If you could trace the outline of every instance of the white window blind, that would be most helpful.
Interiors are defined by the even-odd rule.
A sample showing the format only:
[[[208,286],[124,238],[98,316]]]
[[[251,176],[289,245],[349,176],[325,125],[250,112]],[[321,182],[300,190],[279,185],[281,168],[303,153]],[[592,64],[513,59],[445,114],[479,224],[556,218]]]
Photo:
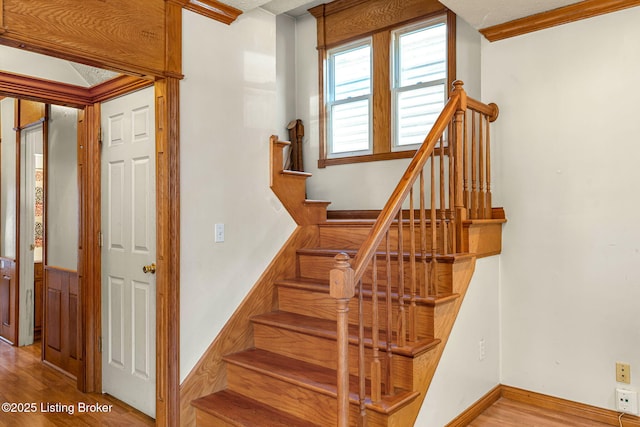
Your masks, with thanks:
[[[393,117],[394,135],[393,150],[414,149],[424,140],[444,106],[446,95],[447,68],[446,59],[447,36],[446,25],[443,21],[437,21],[399,30],[394,33],[394,76],[393,95],[394,109],[395,113]]]
[[[328,107],[329,139],[329,157],[363,154],[371,152],[371,96],[372,92],[371,75],[371,46],[369,40],[330,52],[328,57],[329,65]]]

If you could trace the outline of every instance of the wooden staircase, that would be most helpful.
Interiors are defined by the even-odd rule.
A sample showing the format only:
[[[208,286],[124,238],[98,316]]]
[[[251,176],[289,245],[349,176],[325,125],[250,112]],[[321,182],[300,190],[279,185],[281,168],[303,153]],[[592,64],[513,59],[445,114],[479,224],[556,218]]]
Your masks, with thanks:
[[[471,207],[468,212],[488,212],[479,218],[467,219],[464,212],[457,211],[452,196],[450,206],[425,208],[424,199],[415,209],[411,190],[408,210],[403,198],[389,215],[383,237],[375,237],[388,205],[376,220],[364,218],[327,219],[326,202],[306,201],[304,181],[309,175],[282,171],[282,141],[272,140],[272,188],[298,223],[298,228],[230,322],[236,329],[240,326],[246,330],[232,343],[232,328],[225,329],[181,388],[182,402],[181,424],[202,426],[359,426],[408,426],[414,424],[472,276],[477,257],[499,254],[504,211],[486,205]],[[371,246],[369,260],[362,262],[362,247]],[[472,205],[474,195],[470,192],[463,197]],[[482,193],[477,200],[491,200]]]

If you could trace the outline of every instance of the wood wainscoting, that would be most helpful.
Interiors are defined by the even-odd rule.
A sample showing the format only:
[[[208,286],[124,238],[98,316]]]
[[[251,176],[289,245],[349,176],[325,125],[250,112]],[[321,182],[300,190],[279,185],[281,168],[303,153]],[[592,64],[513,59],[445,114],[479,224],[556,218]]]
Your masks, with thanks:
[[[15,273],[15,260],[6,258],[0,257],[0,337],[13,345],[17,345],[18,319],[18,291]]]
[[[45,266],[44,271],[45,278],[44,307],[44,324],[42,338],[43,360],[75,378],[79,373],[81,358],[80,319],[81,314],[79,302],[79,283],[77,271],[73,271],[57,267]]]

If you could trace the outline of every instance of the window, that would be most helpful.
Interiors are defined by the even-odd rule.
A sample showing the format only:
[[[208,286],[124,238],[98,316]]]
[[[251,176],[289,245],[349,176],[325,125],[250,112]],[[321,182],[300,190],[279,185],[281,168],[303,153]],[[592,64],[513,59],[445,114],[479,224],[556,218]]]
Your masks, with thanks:
[[[327,103],[329,154],[333,157],[371,153],[371,100],[372,96],[371,73],[371,41],[367,41],[335,50],[329,52],[329,66]]]
[[[351,2],[347,0],[338,0],[309,10],[318,20],[318,44],[322,93],[320,103],[320,147],[319,166],[412,157],[428,133],[443,108],[449,93],[449,87],[454,80],[455,60],[454,46],[455,16],[434,0],[400,0],[391,4],[385,0],[369,0],[365,2]]]
[[[398,30],[393,33],[393,66],[394,70],[392,119],[393,127],[393,150],[417,149],[428,133],[444,106],[446,99],[447,72],[446,59],[446,25],[443,18],[437,21]]]

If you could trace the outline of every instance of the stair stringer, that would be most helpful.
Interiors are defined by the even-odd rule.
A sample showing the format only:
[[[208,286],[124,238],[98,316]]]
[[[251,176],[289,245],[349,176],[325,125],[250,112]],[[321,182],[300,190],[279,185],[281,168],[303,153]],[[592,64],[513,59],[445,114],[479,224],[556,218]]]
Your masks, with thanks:
[[[295,276],[297,267],[296,252],[298,248],[318,246],[319,234],[318,227],[313,225],[297,227],[244,299],[180,386],[180,425],[186,427],[196,426],[196,410],[190,403],[196,399],[226,388],[227,384],[226,375],[226,362],[222,359],[225,355],[242,351],[253,347],[253,327],[250,320],[253,316],[272,311],[276,306],[276,288],[275,283],[279,280]]]
[[[409,425],[414,425],[434,376],[459,312],[475,270],[476,256],[471,256],[456,260],[453,266],[452,282],[453,292],[460,296],[449,304],[445,304],[434,318],[434,325],[435,337],[441,340],[440,344],[433,349],[415,357],[413,361],[413,391],[419,392],[419,396],[405,407],[387,416],[386,427],[405,427]]]

